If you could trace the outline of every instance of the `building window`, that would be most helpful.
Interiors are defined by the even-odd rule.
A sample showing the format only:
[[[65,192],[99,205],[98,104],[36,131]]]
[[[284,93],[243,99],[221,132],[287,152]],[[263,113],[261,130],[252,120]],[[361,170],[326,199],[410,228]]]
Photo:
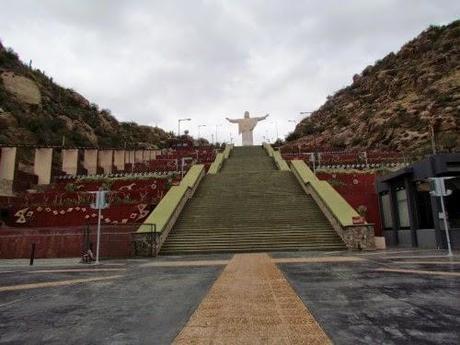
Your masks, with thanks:
[[[391,229],[393,226],[393,222],[391,212],[390,194],[386,193],[381,195],[382,208],[383,216],[383,224],[385,229]]]
[[[397,205],[400,227],[403,228],[409,228],[410,226],[409,217],[408,202],[406,190],[403,188],[396,190],[396,195]]]
[[[417,181],[415,187],[415,192],[416,212],[418,220],[418,227],[421,229],[433,229],[434,227],[433,216],[430,191],[430,187],[429,182],[421,181]]]

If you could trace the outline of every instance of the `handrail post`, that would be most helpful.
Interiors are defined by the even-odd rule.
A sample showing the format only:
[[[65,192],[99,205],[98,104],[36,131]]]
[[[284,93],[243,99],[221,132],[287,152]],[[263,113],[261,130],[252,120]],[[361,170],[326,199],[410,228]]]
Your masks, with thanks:
[[[151,224],[146,224],[150,226],[150,256],[152,257],[156,257],[157,255],[157,243],[158,245],[157,238],[157,227],[155,223],[149,223]]]

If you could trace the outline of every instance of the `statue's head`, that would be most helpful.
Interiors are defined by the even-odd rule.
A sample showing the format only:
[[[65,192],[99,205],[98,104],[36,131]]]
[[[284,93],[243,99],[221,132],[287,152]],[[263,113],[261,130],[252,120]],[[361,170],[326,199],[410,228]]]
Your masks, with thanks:
[[[249,118],[250,116],[249,117],[249,112],[247,111],[245,111],[244,116],[244,118]]]

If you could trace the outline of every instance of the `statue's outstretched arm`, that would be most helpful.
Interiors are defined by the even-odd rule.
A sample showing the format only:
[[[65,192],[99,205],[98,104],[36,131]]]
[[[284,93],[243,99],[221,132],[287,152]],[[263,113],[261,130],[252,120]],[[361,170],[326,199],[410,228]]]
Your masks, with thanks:
[[[254,118],[258,120],[256,121],[261,121],[266,119],[269,115],[269,114],[268,112],[265,116],[259,117]]]
[[[227,117],[226,116],[226,120],[227,120],[232,123],[239,123],[239,120],[235,119],[231,119]]]

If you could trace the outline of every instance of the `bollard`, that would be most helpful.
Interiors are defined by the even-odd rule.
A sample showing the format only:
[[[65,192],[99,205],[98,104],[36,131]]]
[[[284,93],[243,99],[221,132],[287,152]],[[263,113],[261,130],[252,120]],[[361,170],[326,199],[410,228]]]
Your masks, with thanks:
[[[34,243],[32,243],[32,246],[30,258],[30,266],[32,266],[34,262],[35,250],[35,248],[36,244]]]

